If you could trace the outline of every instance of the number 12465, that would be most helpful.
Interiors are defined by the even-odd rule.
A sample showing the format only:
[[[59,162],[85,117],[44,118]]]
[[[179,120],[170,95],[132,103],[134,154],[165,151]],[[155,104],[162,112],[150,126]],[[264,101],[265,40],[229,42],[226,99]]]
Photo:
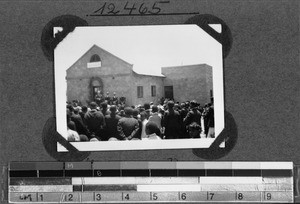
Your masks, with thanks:
[[[160,13],[161,13],[162,9],[161,7],[163,3],[164,4],[169,3],[169,1],[158,1],[151,4],[141,3],[131,3],[127,1],[124,5],[122,5],[115,3],[110,3],[106,2],[102,4],[100,8],[94,11],[92,15],[100,15],[98,16],[105,15],[156,15]]]

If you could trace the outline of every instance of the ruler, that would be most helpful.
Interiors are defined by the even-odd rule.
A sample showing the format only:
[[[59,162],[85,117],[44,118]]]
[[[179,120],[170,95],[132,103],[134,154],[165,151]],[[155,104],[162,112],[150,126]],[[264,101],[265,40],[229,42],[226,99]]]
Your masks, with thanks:
[[[133,202],[140,203],[167,202],[171,203],[178,202],[188,202],[193,203],[204,202],[225,202],[288,203],[294,203],[294,181],[293,172],[294,166],[292,162],[197,162],[189,161],[167,162],[141,162],[124,161],[120,162],[10,162],[8,173],[8,191],[9,203],[128,203]]]

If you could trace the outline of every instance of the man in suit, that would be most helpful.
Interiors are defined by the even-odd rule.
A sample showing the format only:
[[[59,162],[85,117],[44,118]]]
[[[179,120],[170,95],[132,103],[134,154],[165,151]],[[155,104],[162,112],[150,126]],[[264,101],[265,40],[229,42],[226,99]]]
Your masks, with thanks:
[[[105,126],[105,120],[103,114],[99,111],[97,109],[97,105],[95,102],[91,102],[90,106],[91,110],[86,113],[85,116],[85,120],[86,124],[91,136],[89,137],[95,137],[99,140],[102,140],[103,132],[103,130]]]
[[[117,127],[118,123],[121,118],[120,116],[116,114],[117,109],[115,105],[112,105],[110,108],[110,114],[106,115],[105,116],[105,121],[106,125],[105,130],[105,135],[106,139],[114,138],[118,138],[118,134]]]
[[[182,128],[183,124],[179,112],[174,110],[174,103],[173,101],[169,101],[167,104],[168,109],[169,110],[165,112],[162,122],[162,124],[164,131],[165,139],[177,139],[182,137]]]
[[[82,134],[88,136],[88,132],[86,126],[85,126],[81,117],[79,114],[79,109],[80,108],[76,107],[73,112],[71,116],[71,120],[75,123],[76,129],[79,135]]]
[[[191,123],[195,122],[200,125],[201,125],[201,114],[199,110],[197,108],[197,103],[194,99],[193,101],[191,101],[190,105],[190,109],[191,109],[187,114],[183,121],[185,126],[189,126]]]

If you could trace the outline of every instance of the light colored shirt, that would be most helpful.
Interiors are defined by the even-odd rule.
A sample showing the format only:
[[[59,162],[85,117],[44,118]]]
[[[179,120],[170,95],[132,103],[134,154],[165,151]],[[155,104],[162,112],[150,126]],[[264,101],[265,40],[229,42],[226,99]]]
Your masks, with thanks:
[[[146,138],[149,136],[147,136],[145,131],[146,125],[148,122],[148,120],[146,119],[142,121],[142,125],[141,138],[144,139],[142,138]]]
[[[157,135],[154,133],[149,135],[148,134],[147,138],[142,138],[142,140],[161,140],[161,138]]]
[[[153,113],[149,118],[149,123],[151,121],[157,124],[158,128],[161,129],[161,119],[162,119],[161,115],[157,113]]]

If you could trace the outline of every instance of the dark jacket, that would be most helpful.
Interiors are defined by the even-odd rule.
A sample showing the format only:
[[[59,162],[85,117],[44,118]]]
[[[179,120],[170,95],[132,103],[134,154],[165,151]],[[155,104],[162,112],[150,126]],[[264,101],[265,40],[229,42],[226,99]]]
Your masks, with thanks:
[[[75,123],[76,129],[78,133],[79,134],[83,134],[87,136],[88,136],[88,132],[86,126],[85,126],[81,117],[78,113],[78,115],[73,113],[71,117],[71,121],[73,121]]]
[[[105,136],[106,140],[107,140],[112,137],[118,138],[119,134],[118,133],[117,127],[118,123],[121,118],[119,115],[108,114],[110,115],[106,115],[105,118],[106,127],[105,128]]]
[[[185,126],[187,126],[194,122],[195,122],[200,125],[201,125],[201,115],[200,111],[196,110],[198,109],[194,109],[190,111],[189,111],[187,115],[184,119],[183,121]]]
[[[165,135],[166,139],[177,139],[181,137],[183,133],[182,130],[183,125],[181,117],[178,111],[167,111],[164,116],[162,120],[162,126],[165,127]]]
[[[95,136],[99,138],[100,140],[103,135],[103,130],[105,126],[105,120],[103,115],[101,112],[94,109],[91,109],[93,110],[87,112],[85,115],[85,121],[88,129],[90,133],[91,134],[95,134]]]
[[[139,124],[137,119],[126,116],[126,117],[120,119],[117,126],[118,133],[119,137],[116,139],[122,140],[126,140],[126,139],[130,140],[135,137],[139,137],[137,136],[139,129]]]
[[[67,127],[72,130],[75,131],[77,131],[76,126],[74,122],[70,120],[71,121],[67,122]]]

